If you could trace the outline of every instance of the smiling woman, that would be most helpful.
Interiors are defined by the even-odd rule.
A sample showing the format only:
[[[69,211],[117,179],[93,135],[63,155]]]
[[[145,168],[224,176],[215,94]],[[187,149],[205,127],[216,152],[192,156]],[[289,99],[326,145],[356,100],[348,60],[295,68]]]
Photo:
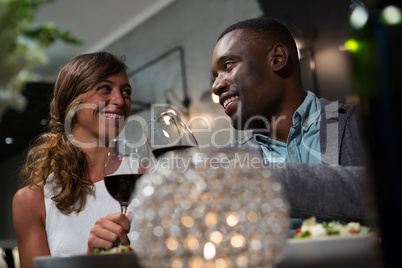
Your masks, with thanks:
[[[128,82],[125,63],[113,55],[103,52],[77,56],[65,65],[59,73],[54,90],[54,95],[50,109],[51,118],[48,126],[49,131],[41,135],[29,152],[21,176],[25,187],[16,192],[13,202],[13,217],[22,267],[34,267],[33,257],[44,255],[55,255],[92,253],[95,248],[110,248],[117,243],[125,245],[129,243],[126,233],[129,227],[129,222],[126,216],[120,213],[119,205],[108,195],[103,182],[103,168],[109,139],[118,135],[130,113],[131,97],[131,87]],[[30,222],[30,228],[26,228],[26,222]]]
[[[123,71],[118,74],[110,76],[109,78],[100,82],[84,101],[83,105],[80,105],[76,115],[76,119],[72,127],[72,137],[81,144],[93,144],[97,146],[97,140],[100,146],[107,146],[107,142],[118,135],[125,124],[125,120],[129,117],[131,106],[131,88],[126,73]]]

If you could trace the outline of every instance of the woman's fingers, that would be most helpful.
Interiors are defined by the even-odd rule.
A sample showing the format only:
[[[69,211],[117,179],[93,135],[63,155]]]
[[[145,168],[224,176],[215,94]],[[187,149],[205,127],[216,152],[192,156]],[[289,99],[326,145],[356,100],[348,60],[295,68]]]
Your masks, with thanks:
[[[126,232],[129,232],[130,228],[130,222],[129,220],[124,214],[120,213],[116,213],[114,214],[110,214],[105,217],[107,219],[108,219],[113,222],[123,227]]]
[[[123,245],[129,244],[129,240],[127,234],[130,228],[130,223],[126,216],[121,213],[116,213],[114,214],[110,214],[103,218],[98,219],[93,227],[90,232],[90,235],[88,241],[88,252],[91,253],[96,248],[110,248],[120,243]]]

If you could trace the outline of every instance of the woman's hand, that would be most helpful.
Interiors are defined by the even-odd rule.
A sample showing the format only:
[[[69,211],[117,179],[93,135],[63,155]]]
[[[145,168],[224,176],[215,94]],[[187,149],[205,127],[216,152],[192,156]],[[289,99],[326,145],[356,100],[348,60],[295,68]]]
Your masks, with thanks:
[[[88,248],[86,254],[93,253],[95,248],[101,248],[106,249],[111,248],[119,243],[126,245],[130,243],[127,234],[130,228],[130,221],[124,214],[120,213],[116,213],[114,214],[110,214],[103,218],[98,219],[92,229],[91,229],[88,241]]]

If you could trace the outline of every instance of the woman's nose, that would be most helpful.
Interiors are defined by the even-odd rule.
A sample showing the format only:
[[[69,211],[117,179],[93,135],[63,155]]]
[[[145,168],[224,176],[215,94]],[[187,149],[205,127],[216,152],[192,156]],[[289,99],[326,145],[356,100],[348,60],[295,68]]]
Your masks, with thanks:
[[[109,102],[111,103],[109,104],[113,104],[117,106],[120,106],[124,104],[124,99],[122,95],[122,94],[119,89],[116,89],[112,90],[111,98]]]

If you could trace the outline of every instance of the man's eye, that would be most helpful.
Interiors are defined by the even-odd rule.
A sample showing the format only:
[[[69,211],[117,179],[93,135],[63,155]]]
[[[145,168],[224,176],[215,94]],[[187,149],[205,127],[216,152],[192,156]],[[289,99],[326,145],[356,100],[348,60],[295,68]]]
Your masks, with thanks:
[[[226,64],[224,65],[225,67],[225,69],[229,69],[233,66],[234,62],[229,61],[224,63]]]

